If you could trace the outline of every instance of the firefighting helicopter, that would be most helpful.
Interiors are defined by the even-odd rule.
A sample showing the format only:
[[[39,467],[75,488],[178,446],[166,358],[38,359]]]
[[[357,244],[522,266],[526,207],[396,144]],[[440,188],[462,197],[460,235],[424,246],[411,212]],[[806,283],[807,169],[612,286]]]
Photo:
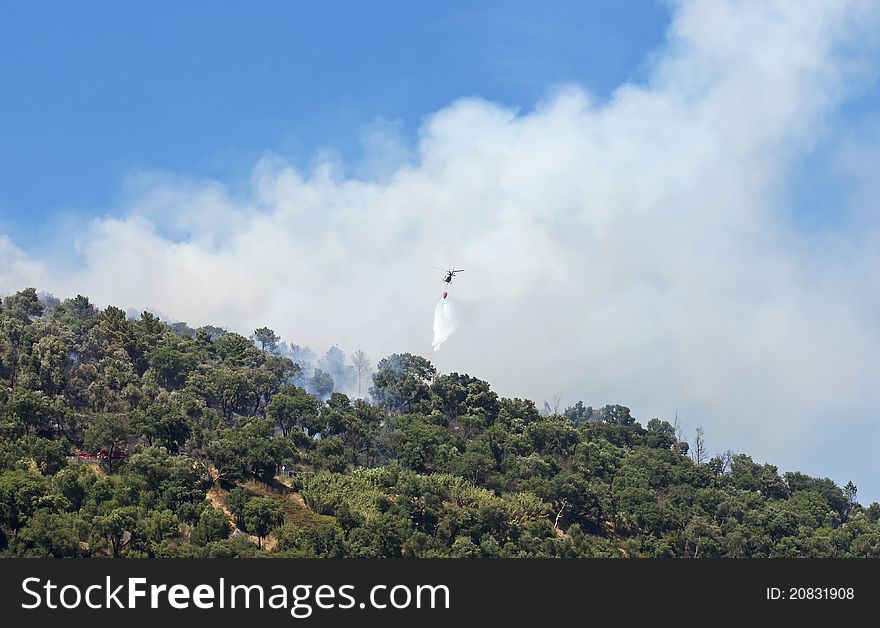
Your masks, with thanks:
[[[458,273],[463,272],[463,269],[459,269],[445,270],[441,268],[435,266],[434,268],[442,271],[446,274],[442,281],[450,285],[454,276]]]
[[[441,268],[434,266],[433,268],[443,271],[445,275],[442,280],[442,281],[448,285],[451,284],[453,277],[458,273],[463,272],[463,269],[459,269],[445,270]],[[446,299],[449,293],[445,291],[442,294],[442,298]]]

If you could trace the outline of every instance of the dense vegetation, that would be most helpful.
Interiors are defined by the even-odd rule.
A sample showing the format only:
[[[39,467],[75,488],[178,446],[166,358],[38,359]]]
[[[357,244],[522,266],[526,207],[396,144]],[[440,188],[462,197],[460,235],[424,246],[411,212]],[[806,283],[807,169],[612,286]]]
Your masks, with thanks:
[[[400,353],[381,360],[372,375],[371,403],[335,391],[331,375],[315,368],[305,380],[302,366],[283,354],[273,331],[262,327],[251,339],[211,327],[194,330],[183,324],[167,325],[148,312],[133,320],[115,306],[99,311],[82,295],[62,302],[27,289],[0,302],[0,551],[6,556],[231,556],[410,557],[631,556],[635,557],[880,556],[880,504],[858,505],[855,488],[796,473],[783,474],[744,455],[693,456],[669,422],[652,418],[643,428],[622,405],[594,410],[579,403],[561,413],[539,412],[530,400],[499,398],[484,381],[455,373],[440,375],[424,358]],[[360,351],[353,359],[359,380],[370,365]]]

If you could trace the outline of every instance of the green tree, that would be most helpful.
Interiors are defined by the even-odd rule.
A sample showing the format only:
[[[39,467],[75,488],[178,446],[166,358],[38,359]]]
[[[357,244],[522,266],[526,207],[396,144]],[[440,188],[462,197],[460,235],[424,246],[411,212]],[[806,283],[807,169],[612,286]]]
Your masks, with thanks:
[[[339,436],[329,436],[331,437],[321,439],[317,446],[315,453],[315,460],[319,466],[333,472],[341,473],[345,471],[347,462],[344,443]]]
[[[32,558],[73,558],[87,555],[83,542],[85,525],[77,513],[56,512],[46,509],[40,509],[29,518],[26,525],[18,531],[13,548],[13,555]]]
[[[241,422],[237,428],[221,430],[218,435],[210,440],[206,446],[206,454],[217,469],[221,479],[241,479],[251,475],[264,480],[268,480],[274,477],[278,465],[293,454],[289,439],[274,438],[272,421],[255,418],[251,418]]]
[[[51,476],[55,474],[64,467],[67,463],[66,457],[68,453],[68,443],[63,440],[53,440],[45,438],[37,437],[19,441],[22,447],[34,462],[37,468],[45,475]]]
[[[254,496],[252,492],[243,487],[235,487],[227,492],[226,499],[226,505],[235,518],[236,524],[239,528],[244,527],[243,518],[246,505]]]
[[[267,327],[263,327],[255,330],[254,335],[254,339],[260,346],[261,350],[271,353],[275,353],[277,350],[277,346],[281,339],[273,330]]]
[[[30,287],[5,298],[2,303],[2,311],[11,316],[19,319],[25,322],[30,322],[31,318],[39,316],[43,313],[44,307],[39,297],[35,288]]]
[[[164,509],[151,511],[139,522],[147,539],[154,544],[158,544],[167,539],[175,538],[179,532],[180,522],[178,518],[171,510]]]
[[[646,427],[649,432],[647,442],[648,446],[660,449],[669,449],[673,447],[676,441],[675,428],[667,421],[654,418],[649,420]]]
[[[407,353],[402,354],[394,354],[380,361],[373,376],[373,386],[370,390],[370,395],[382,408],[395,413],[411,412],[421,409],[430,399],[431,392],[429,385],[436,375],[436,370],[427,359]]]
[[[593,409],[589,406],[584,406],[583,401],[578,400],[575,405],[567,408],[563,411],[563,415],[571,421],[576,426],[589,421],[593,419]]]
[[[309,379],[307,383],[307,387],[318,399],[325,400],[330,396],[334,389],[335,384],[332,377],[326,372],[320,369],[315,369],[314,373]]]
[[[39,379],[43,392],[50,396],[61,395],[64,391],[70,366],[70,353],[67,343],[59,334],[60,330],[47,328],[45,332],[49,332],[32,345],[32,354],[39,373]]]
[[[53,435],[54,426],[64,420],[69,411],[62,404],[55,401],[41,391],[25,390],[20,389],[13,392],[7,405],[7,411],[11,416],[22,428],[25,434],[36,434]]]
[[[5,471],[0,476],[0,523],[15,532],[23,525],[42,503],[47,494],[45,481],[40,476],[24,471]]]
[[[857,504],[857,487],[852,481],[848,481],[846,485],[843,488],[843,494],[847,501],[846,515],[853,511]]]
[[[231,421],[236,414],[246,413],[254,406],[255,394],[247,368],[235,367],[224,364],[219,364],[197,375],[192,376],[187,385],[191,393],[204,399],[208,406],[219,409],[227,421]]]
[[[219,334],[214,344],[217,355],[223,363],[233,368],[252,368],[261,363],[261,358],[260,353],[250,340],[238,334],[227,332]]]
[[[174,390],[182,387],[189,373],[195,369],[199,362],[199,357],[196,351],[196,345],[194,341],[169,334],[163,338],[162,343],[149,351],[147,355],[148,363],[155,373],[161,386],[169,390]]]
[[[117,453],[123,452],[130,436],[128,420],[124,415],[110,414],[100,414],[95,416],[84,435],[84,450],[93,455],[103,455],[102,462],[111,474],[113,471]]]
[[[208,507],[203,510],[196,525],[193,530],[192,535],[192,542],[197,545],[203,546],[213,542],[222,540],[228,538],[232,530],[232,528],[226,515],[223,511],[212,507]]]
[[[320,428],[318,420],[319,416],[319,401],[303,389],[298,387],[288,385],[282,387],[267,405],[266,412],[267,417],[277,425],[284,436],[289,436],[292,429],[298,428],[308,435],[312,436],[318,432]]]
[[[258,547],[262,547],[262,539],[266,537],[273,530],[281,525],[284,519],[283,510],[276,500],[269,498],[264,498],[258,497],[249,501],[245,507],[243,518],[247,531],[251,532],[258,537]]]
[[[135,527],[137,518],[135,508],[130,506],[111,507],[105,514],[95,517],[92,523],[92,528],[107,540],[114,558],[118,558],[127,538],[130,538],[131,532]]]
[[[610,424],[621,425],[632,425],[636,422],[632,416],[629,408],[621,405],[614,404],[605,406],[599,411],[602,421]]]
[[[436,377],[430,389],[438,396],[442,410],[450,420],[467,414],[478,429],[483,429],[494,422],[500,409],[498,397],[490,388],[487,382],[469,376],[456,373]]]
[[[131,427],[133,431],[145,437],[151,446],[155,440],[171,453],[177,453],[191,433],[190,421],[182,413],[180,409],[167,401],[157,401],[149,406],[146,410],[131,413]]]
[[[417,414],[402,415],[395,420],[392,436],[392,444],[397,453],[397,460],[405,468],[420,472],[426,472],[433,466],[436,453],[446,434],[445,430],[439,426],[425,422]]]

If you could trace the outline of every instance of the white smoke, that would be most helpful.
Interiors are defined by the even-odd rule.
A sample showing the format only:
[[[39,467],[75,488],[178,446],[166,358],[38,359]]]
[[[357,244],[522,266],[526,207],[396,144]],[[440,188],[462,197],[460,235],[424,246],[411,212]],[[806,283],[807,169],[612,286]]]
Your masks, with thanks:
[[[434,311],[433,334],[433,351],[438,351],[442,345],[452,334],[456,328],[455,310],[453,304],[446,298],[441,298],[436,305]]]

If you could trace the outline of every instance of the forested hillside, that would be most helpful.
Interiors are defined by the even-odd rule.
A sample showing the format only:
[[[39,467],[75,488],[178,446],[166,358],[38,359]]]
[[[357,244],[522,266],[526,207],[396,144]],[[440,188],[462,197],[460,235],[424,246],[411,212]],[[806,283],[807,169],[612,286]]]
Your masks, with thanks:
[[[252,339],[212,327],[197,329],[164,323],[148,312],[133,320],[120,308],[97,309],[82,295],[62,302],[27,289],[0,302],[0,552],[5,556],[112,556],[525,557],[685,557],[880,556],[880,505],[860,506],[855,487],[796,473],[784,474],[741,453],[694,460],[668,421],[650,418],[643,427],[619,404],[594,410],[579,403],[561,413],[540,413],[530,400],[500,398],[485,381],[456,373],[438,374],[427,359],[408,354],[392,354],[372,368],[364,354],[357,354],[352,365],[369,391],[368,402],[335,391],[331,373],[296,363],[268,327],[256,331]]]

